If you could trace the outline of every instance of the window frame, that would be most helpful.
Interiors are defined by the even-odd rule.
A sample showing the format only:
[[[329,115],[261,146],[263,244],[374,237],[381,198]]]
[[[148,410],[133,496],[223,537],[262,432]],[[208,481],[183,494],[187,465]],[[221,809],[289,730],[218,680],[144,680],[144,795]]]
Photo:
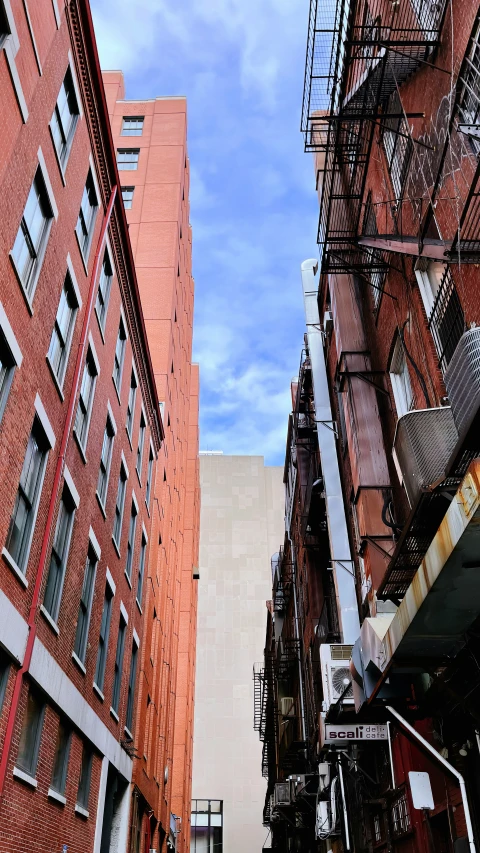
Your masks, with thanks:
[[[117,167],[119,171],[134,171],[138,170],[139,161],[140,155],[140,148],[127,148],[123,147],[117,149],[117,158],[116,156]],[[136,159],[124,160],[119,160],[119,155],[126,155],[129,154],[136,155]]]
[[[83,740],[82,757],[81,766],[76,798],[76,810],[88,816],[88,809],[91,790],[91,779],[94,753],[92,748]]]
[[[0,719],[2,714],[3,704],[6,693],[10,671],[11,662],[9,657],[0,648]]]
[[[104,253],[97,289],[97,293],[95,305],[95,311],[101,334],[104,339],[108,311],[110,296],[114,274],[114,266],[112,262],[112,256],[108,242],[107,243]],[[104,294],[100,287],[103,276],[106,280],[106,286]],[[107,265],[111,273],[103,275]],[[100,303],[100,293],[103,303],[103,307]]]
[[[152,489],[154,468],[155,462],[155,455],[153,445],[150,439],[149,448],[148,462],[147,473],[147,477],[145,491],[145,502],[148,512],[150,512],[151,495]]]
[[[399,419],[413,409],[415,404],[414,395],[408,366],[408,362],[400,334],[397,333],[388,369],[392,388],[398,420]],[[406,388],[407,382],[410,394],[410,400],[406,392],[408,389]],[[397,369],[402,365],[403,369]],[[406,377],[406,383],[404,379],[400,377]]]
[[[116,425],[112,410],[109,401],[107,404],[107,412],[106,423],[102,445],[96,494],[102,509],[105,511],[109,482],[114,443],[117,431]],[[106,462],[104,462],[103,453],[105,445],[105,440],[110,427],[109,439],[111,439],[109,443]],[[104,486],[103,495],[100,489],[100,478],[102,475],[102,463],[104,469],[103,478]]]
[[[457,99],[456,110],[460,124],[475,125],[480,124],[480,13],[478,13],[475,20],[464,57],[459,77],[459,82],[462,86]],[[468,140],[474,152],[478,155],[480,151],[480,139],[469,135]],[[465,109],[467,104],[474,107],[474,111]],[[478,68],[475,64],[476,58],[478,62]],[[473,80],[476,86],[471,86]]]
[[[140,550],[138,566],[137,586],[136,593],[136,602],[139,608],[140,612],[142,612],[142,602],[144,582],[147,559],[148,537],[144,524],[142,522],[142,530]]]
[[[104,598],[97,650],[97,655],[94,682],[94,686],[103,694],[105,678],[111,622],[115,592],[115,586],[111,582],[107,574],[105,589]]]
[[[59,91],[52,116],[49,126],[53,144],[63,183],[65,183],[65,173],[70,155],[77,126],[80,119],[83,113],[81,106],[81,100],[75,73],[70,52],[69,51],[68,64]],[[62,118],[59,107],[59,100],[64,87],[67,94],[66,100],[70,117],[69,125],[67,131],[63,126]],[[56,144],[57,135],[56,131],[57,127],[62,141],[60,148]],[[70,77],[69,84],[71,87],[69,93],[64,82]],[[74,104],[69,104],[69,98],[74,100]],[[74,109],[70,109],[73,105]]]
[[[31,778],[35,779],[37,769],[43,729],[46,705],[39,693],[29,687],[26,706],[23,718],[19,744],[15,764],[15,769],[19,770]],[[33,730],[32,751],[28,759],[20,756],[24,733],[28,729]],[[32,721],[28,722],[29,704],[31,698],[36,705],[35,716],[32,726]],[[24,744],[26,750],[28,744]]]
[[[129,676],[127,696],[127,702],[125,722],[125,728],[128,734],[132,734],[133,721],[135,705],[134,699],[135,697],[135,687],[138,662],[139,644],[139,638],[135,631],[133,633],[132,649],[129,672]]]
[[[135,186],[122,186],[121,188],[122,198],[125,210],[132,209],[135,189]],[[128,192],[131,193],[130,198],[125,198],[124,193]]]
[[[118,480],[114,519],[114,525],[112,535],[112,540],[120,557],[120,548],[123,524],[124,513],[127,485],[129,474],[127,465],[122,451],[119,476]],[[118,539],[116,535],[116,529],[118,526]]]
[[[86,659],[93,601],[95,590],[95,585],[97,569],[101,554],[96,537],[91,535],[94,531],[90,530],[90,533],[81,594],[79,601],[77,623],[74,642],[73,654],[75,658],[84,668]],[[79,630],[80,620],[81,616],[83,620],[81,631]],[[82,604],[83,606],[83,618],[82,615]]]
[[[120,701],[125,647],[126,636],[128,624],[128,615],[122,601],[120,608],[119,629],[118,627],[114,671],[114,676],[112,688],[112,698],[111,709],[118,715]]]
[[[132,361],[131,382],[130,380],[129,395],[127,405],[126,429],[130,444],[132,444],[133,430],[135,418],[136,397],[139,383],[137,373],[133,362]]]
[[[405,139],[409,132],[409,127],[405,117],[389,119],[387,116],[382,123],[382,142],[395,199],[399,199],[403,197],[413,152],[413,144],[411,138]],[[387,112],[398,113],[402,112],[402,105],[397,91],[395,90],[390,97],[388,105]]]
[[[140,485],[142,482],[142,475],[144,455],[147,426],[147,421],[144,409],[142,404],[141,410],[139,428],[136,458],[136,470]]]
[[[134,492],[132,492],[132,499],[127,546],[127,554],[125,566],[125,575],[131,588],[132,585],[132,574],[134,558],[136,533],[139,511],[138,504]]]
[[[48,363],[58,388],[62,392],[69,359],[70,353],[77,316],[82,304],[80,293],[71,261],[69,255],[67,258],[67,271],[65,276],[52,332],[47,358]],[[59,328],[58,317],[63,295],[68,287],[73,304],[69,306],[71,312],[68,327],[59,362],[59,369],[56,369],[53,361],[52,352],[55,335],[57,335],[57,339],[62,343]]]
[[[0,364],[2,356],[2,348],[5,348],[6,360],[12,362],[5,369],[5,374],[3,382],[0,387],[0,424],[3,417],[14,377],[15,369],[22,366],[23,356],[9,321],[2,303],[0,301]]]
[[[72,731],[65,718],[60,717],[58,722],[57,737],[54,762],[52,770],[49,793],[53,792],[58,795],[64,798],[68,772],[68,767],[72,737]],[[57,785],[55,784],[57,772],[61,782]],[[61,742],[62,732],[65,736],[63,744]],[[57,762],[61,764],[57,768]]]
[[[75,228],[75,232],[83,264],[86,268],[89,257],[98,214],[100,205],[100,194],[95,172],[91,158],[90,163],[82,195],[77,222]],[[90,207],[90,212],[87,219],[82,205],[86,194]],[[92,192],[96,202],[93,205],[89,196]]]
[[[122,125],[120,135],[122,137],[130,137],[134,136],[138,137],[143,135],[143,131],[145,116],[122,116]],[[130,132],[127,131],[126,123],[129,123],[127,122],[139,124],[140,122],[140,127],[130,128]]]
[[[112,375],[113,382],[119,399],[121,395],[121,389],[125,359],[128,337],[127,327],[123,313],[121,310],[114,356],[114,365]]]
[[[72,485],[64,474],[65,478],[59,510],[57,514],[57,519],[49,566],[41,610],[47,614],[53,621],[56,626],[60,610],[62,596],[70,549],[76,510],[78,509],[79,501],[78,491],[73,492]],[[57,585],[53,600],[54,605],[53,610],[46,603],[47,594],[49,587],[55,544],[59,527],[60,515],[62,504],[66,506],[70,503],[71,509],[66,508],[69,515],[65,537],[63,550],[58,568],[57,577],[60,579]]]
[[[89,340],[80,389],[77,404],[77,410],[74,427],[74,434],[84,462],[86,461],[86,449],[96,388],[97,382],[100,372],[100,366],[92,338],[90,333]],[[80,407],[80,400],[84,403],[82,395],[82,390],[88,363],[94,368],[95,373],[91,373],[92,379],[88,400],[83,414],[82,429],[78,430],[78,422]]]

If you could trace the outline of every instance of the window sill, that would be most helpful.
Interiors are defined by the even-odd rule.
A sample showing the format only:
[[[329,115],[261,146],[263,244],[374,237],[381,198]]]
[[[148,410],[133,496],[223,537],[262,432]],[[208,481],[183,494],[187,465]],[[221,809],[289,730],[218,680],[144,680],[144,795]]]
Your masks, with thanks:
[[[59,635],[59,627],[51,616],[46,609],[43,604],[40,607],[40,611],[44,618],[56,635]]]
[[[103,504],[99,494],[97,490],[96,493],[96,497],[102,514],[104,518],[105,520],[106,518],[106,510],[104,504]]]
[[[117,554],[118,558],[121,558],[121,554],[119,546],[116,541],[114,537],[115,536],[112,536],[112,540],[115,550]]]
[[[95,682],[93,682],[93,689],[94,691],[103,703],[105,698],[103,693]]]
[[[74,651],[72,653],[72,659],[77,666],[79,668],[83,675],[86,675],[86,668]]]
[[[13,769],[13,776],[19,780],[36,789],[38,787],[38,783],[37,779],[36,779],[26,772],[15,766]]]
[[[48,792],[48,797],[62,805],[66,805],[66,797],[61,794],[53,789],[51,787]]]
[[[26,303],[27,308],[31,316],[33,315],[33,308],[31,299],[28,295],[21,277],[16,265],[12,252],[10,252],[9,255],[12,266],[14,271],[23,296]],[[38,277],[39,271],[35,270],[33,274],[33,279],[35,283]],[[36,263],[38,264],[38,258]]]
[[[85,451],[77,434],[74,428],[73,432],[74,438],[81,457],[85,465],[87,464],[87,459]]]
[[[136,600],[136,604],[139,611],[142,616],[143,614],[143,612],[141,604],[138,599],[137,597]]]
[[[64,401],[64,394],[59,380],[56,374],[47,353],[46,359],[54,384],[62,402]]]
[[[110,707],[110,714],[117,723],[119,722],[119,717],[118,715],[113,708],[114,707]]]
[[[126,734],[127,738],[131,740],[133,743],[133,736],[127,726],[125,726],[124,729],[124,733]]]
[[[4,560],[18,579],[25,589],[28,588],[28,582],[25,576],[13,558],[4,546],[1,553]]]
[[[130,588],[131,590],[132,588],[132,584],[131,579],[128,575],[126,571],[126,569],[124,573],[127,580],[128,584]]]
[[[89,811],[83,807],[76,803],[75,808],[75,813],[84,818],[89,818]]]

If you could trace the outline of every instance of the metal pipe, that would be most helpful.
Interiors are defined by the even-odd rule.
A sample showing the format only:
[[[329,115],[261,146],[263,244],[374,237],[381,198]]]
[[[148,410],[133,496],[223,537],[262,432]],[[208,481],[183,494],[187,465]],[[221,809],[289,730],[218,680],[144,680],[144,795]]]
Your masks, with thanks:
[[[300,641],[300,635],[298,621],[298,607],[297,600],[296,579],[297,575],[296,570],[296,556],[293,542],[290,537],[290,532],[288,529],[287,533],[290,543],[292,559],[292,580],[294,603],[295,638]],[[301,653],[302,643],[299,643],[299,656],[298,661],[299,683],[300,690],[299,692],[302,730],[302,739],[306,742],[306,726],[305,713],[304,690],[304,686]]]
[[[66,451],[72,425],[76,399],[79,387],[85,349],[95,295],[97,278],[102,253],[117,191],[116,184],[111,192],[97,247],[76,361],[75,370],[61,442],[56,466],[39,560],[36,575],[32,601],[29,612],[28,625],[29,630],[23,663],[17,672],[8,717],[3,749],[0,761],[0,805],[2,800],[16,717],[23,684],[23,678],[30,666],[36,634],[36,617],[44,571],[53,524],[56,504],[65,462]]]
[[[388,744],[391,770],[392,782],[392,789],[396,791],[396,784],[394,771],[393,756],[392,751],[391,732],[390,728],[391,724],[388,720],[387,724]]]
[[[457,778],[459,784],[464,810],[470,853],[476,853],[476,848],[473,833],[473,829],[468,802],[465,782],[462,775],[433,747],[391,706],[386,706],[387,710],[392,714],[408,732],[419,741],[427,751],[453,775]]]
[[[342,762],[341,757],[338,764],[341,791],[344,820],[345,830],[345,847],[347,851],[350,851],[350,840],[348,822],[348,817],[346,805],[345,790],[344,783]]]
[[[337,573],[337,564],[344,563],[354,564],[350,546],[344,501],[338,462],[336,433],[333,428],[333,422],[318,305],[318,285],[315,278],[318,271],[318,261],[314,258],[301,263],[301,270],[309,351],[310,356],[319,448],[324,485],[330,549],[334,573],[337,602],[343,643],[354,645],[360,634],[360,625],[354,572],[345,571],[342,567]]]

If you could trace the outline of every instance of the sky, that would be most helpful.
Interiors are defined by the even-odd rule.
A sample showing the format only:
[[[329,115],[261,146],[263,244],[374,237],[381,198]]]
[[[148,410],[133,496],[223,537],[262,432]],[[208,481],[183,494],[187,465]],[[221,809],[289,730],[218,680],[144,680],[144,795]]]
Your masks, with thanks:
[[[200,450],[220,450],[227,454],[262,454],[267,464],[283,464],[288,414],[291,409],[290,381],[298,372],[305,328],[299,264],[306,258],[318,256],[316,237],[318,211],[312,158],[304,152],[300,124],[309,0],[91,0],[102,68],[123,69],[128,99],[186,94],[188,106],[188,148],[191,172],[191,220],[193,232],[193,272],[195,280],[194,357],[200,364]]]

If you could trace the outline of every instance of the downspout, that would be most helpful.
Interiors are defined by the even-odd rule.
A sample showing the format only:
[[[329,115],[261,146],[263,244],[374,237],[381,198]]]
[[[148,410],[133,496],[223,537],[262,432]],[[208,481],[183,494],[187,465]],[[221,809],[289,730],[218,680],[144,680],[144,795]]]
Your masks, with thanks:
[[[317,298],[318,290],[316,279],[319,264],[315,258],[302,262],[301,269],[308,342],[311,365],[319,450],[324,484],[329,541],[343,643],[354,645],[360,634],[360,627],[353,560],[350,547],[343,494],[341,485],[336,444],[337,440],[332,415]]]
[[[302,730],[302,740],[306,742],[306,728],[305,713],[304,690],[304,686],[302,666],[302,656],[301,652],[302,646],[302,642],[299,642],[299,651],[298,664],[300,693],[300,703]],[[290,531],[286,531],[290,542],[293,559],[293,588],[294,602],[295,624],[295,638],[300,641],[300,634],[298,620],[298,607],[297,600],[296,579],[297,575],[296,568],[296,558],[292,540],[290,538]]]
[[[24,677],[30,666],[36,634],[36,618],[43,576],[53,524],[56,504],[65,463],[66,452],[73,420],[75,405],[84,359],[84,354],[90,323],[102,251],[118,188],[113,186],[98,243],[93,267],[90,286],[81,334],[68,406],[49,504],[45,529],[44,533],[28,620],[28,636],[23,663],[17,672],[9,712],[3,749],[0,761],[0,806],[3,798],[3,793],[14,728]]]
[[[345,845],[346,851],[351,851],[350,843],[350,839],[348,821],[348,815],[346,803],[345,790],[343,772],[342,762],[342,758],[340,757],[338,764],[341,791],[343,811],[344,822],[345,832]]]
[[[462,775],[433,747],[391,706],[386,706],[386,708],[412,736],[418,740],[427,751],[453,775],[457,778],[459,784],[464,810],[470,853],[476,853],[476,848],[473,834],[473,830],[467,796],[465,782]]]

